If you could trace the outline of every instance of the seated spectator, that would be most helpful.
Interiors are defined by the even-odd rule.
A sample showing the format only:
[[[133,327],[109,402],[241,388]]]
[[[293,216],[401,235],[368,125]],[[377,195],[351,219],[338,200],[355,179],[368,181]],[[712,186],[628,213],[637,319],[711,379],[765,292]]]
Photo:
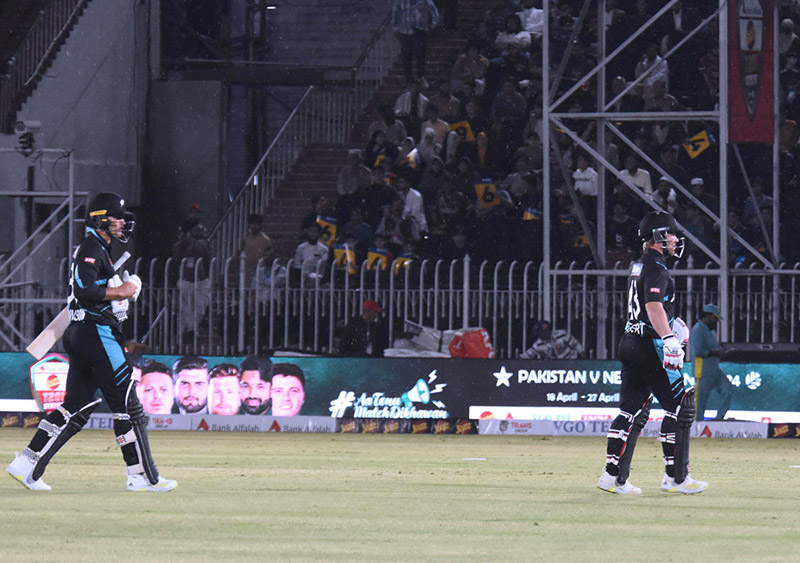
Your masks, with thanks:
[[[331,216],[333,213],[333,203],[329,197],[323,192],[317,192],[310,198],[311,211],[304,216],[301,222],[301,225],[306,225],[312,222],[316,222],[318,216]]]
[[[474,184],[481,179],[480,175],[476,172],[472,160],[467,156],[459,158],[457,168],[453,176],[453,180],[455,189],[471,200],[474,198]]]
[[[464,226],[460,225],[454,227],[448,240],[443,246],[441,256],[442,260],[462,260],[466,255],[474,256],[474,249],[468,235],[467,230]]]
[[[366,257],[368,248],[372,245],[373,231],[372,227],[363,221],[363,212],[358,206],[351,210],[350,217],[350,221],[345,224],[342,229],[342,241],[355,240],[356,261],[360,264]]]
[[[488,132],[491,125],[487,117],[483,113],[479,102],[475,99],[472,99],[467,102],[465,107],[466,113],[466,120],[474,137],[475,136],[482,132]],[[472,142],[468,137],[466,142]]]
[[[636,65],[634,69],[634,74],[637,79],[647,72],[646,77],[639,83],[643,85],[642,93],[645,99],[652,95],[652,91],[654,83],[659,82],[664,82],[667,92],[669,88],[669,70],[667,61],[661,58],[658,54],[658,45],[653,42],[647,44],[646,50],[642,57]]]
[[[450,131],[449,124],[439,118],[439,109],[437,105],[433,103],[429,103],[426,108],[425,112],[426,116],[426,121],[423,122],[420,127],[420,139],[422,139],[427,128],[433,129],[434,133],[435,142],[441,145],[444,143],[446,135]]]
[[[347,160],[339,169],[337,177],[337,193],[341,196],[348,196],[368,185],[370,181],[370,169],[361,163],[361,151],[357,149],[349,149],[347,155]]]
[[[475,239],[475,249],[478,259],[483,259],[491,261],[503,260],[511,257],[516,233],[515,228],[517,223],[514,218],[514,206],[510,194],[505,190],[497,189],[494,195],[495,204],[487,203],[485,198],[475,197],[475,223],[474,227]]]
[[[421,123],[426,119],[425,112],[429,99],[422,93],[423,87],[423,82],[420,78],[409,83],[407,90],[400,94],[395,103],[394,110],[396,117],[403,122],[407,131],[412,132],[418,131]]]
[[[376,130],[370,138],[364,152],[364,163],[369,169],[373,169],[380,164],[390,168],[395,164],[395,160],[399,151],[398,147],[388,140],[384,131],[380,130]]]
[[[625,170],[621,170],[621,176],[627,179],[646,194],[650,194],[653,192],[650,173],[646,169],[639,168],[638,159],[635,154],[631,153],[625,157]]]
[[[530,32],[523,30],[520,15],[514,14],[506,17],[505,22],[505,29],[497,34],[494,43],[494,49],[497,54],[505,55],[511,45],[520,49],[527,50],[531,44],[531,36]]]
[[[468,40],[466,48],[466,52],[460,55],[456,60],[451,73],[451,86],[453,91],[459,91],[463,86],[467,82],[480,85],[478,93],[482,93],[485,86],[485,77],[489,67],[489,60],[479,52],[477,42],[473,40]]]
[[[329,249],[326,245],[319,241],[321,233],[321,227],[314,217],[313,221],[307,220],[303,225],[303,230],[307,240],[303,242],[296,248],[294,259],[294,266],[306,280],[310,281],[317,278],[317,269],[320,262],[327,261]],[[325,274],[323,268],[321,275]]]
[[[613,212],[607,226],[608,230],[608,249],[606,258],[608,267],[614,267],[618,261],[621,268],[627,269],[633,256],[638,254],[638,229],[636,220],[627,213],[624,204],[616,201],[613,205]]]
[[[800,37],[794,33],[795,24],[791,18],[785,18],[781,21],[778,36],[778,49],[782,64],[790,54],[796,56],[800,55]]]
[[[430,97],[431,103],[428,105],[436,105],[439,114],[444,122],[452,123],[462,119],[462,108],[460,100],[452,94],[452,89],[449,81],[441,79],[438,83],[437,92]]]
[[[522,0],[521,4],[522,10],[516,14],[520,17],[522,29],[530,34],[531,38],[535,40],[540,40],[543,32],[544,16],[544,10],[536,7],[536,0]]]
[[[675,216],[678,211],[679,207],[677,198],[677,194],[675,190],[667,177],[661,176],[659,180],[657,189],[651,196],[653,201],[659,205],[662,209]]]
[[[661,80],[653,82],[649,97],[645,97],[645,110],[649,112],[667,112],[680,111],[682,108],[675,97],[666,92],[666,83]]]
[[[530,162],[526,157],[522,156],[515,160],[515,170],[504,178],[498,187],[502,190],[507,191],[511,196],[513,201],[519,200],[524,194],[528,192],[531,180]]]
[[[450,180],[443,182],[441,191],[438,201],[438,210],[442,221],[446,229],[450,229],[464,224],[472,214],[474,207],[472,203],[472,199],[457,189],[454,183]]]
[[[438,199],[443,183],[451,180],[451,175],[445,168],[442,160],[439,156],[435,156],[432,160],[430,165],[424,171],[418,184],[418,190],[422,196],[426,206],[426,216],[428,206],[434,204],[438,205]]]
[[[403,245],[413,234],[410,230],[410,224],[404,223],[403,214],[403,199],[397,198],[389,205],[383,207],[383,216],[378,225],[375,231],[374,241],[377,248],[380,240],[385,244],[385,248],[390,251],[393,255],[399,255],[402,251]]]
[[[577,359],[583,357],[583,347],[574,337],[570,335],[564,330],[560,329],[553,331],[550,322],[541,320],[537,322],[534,328],[534,343],[530,348],[520,355],[520,359],[532,359],[536,360],[559,359]]]
[[[703,178],[695,177],[690,181],[690,188],[691,192],[696,198],[713,212],[719,214],[719,199],[713,194],[706,191]]]
[[[543,167],[543,148],[538,134],[534,131],[530,131],[525,139],[525,144],[516,150],[513,157],[515,161],[520,158],[527,158],[529,169],[532,171],[541,171]]]
[[[339,355],[345,357],[382,357],[385,349],[389,346],[388,325],[384,319],[379,316],[384,311],[378,302],[373,300],[366,300],[362,305],[362,314],[351,319],[345,327],[339,345]]]
[[[693,204],[688,204],[683,214],[681,224],[687,233],[690,233],[707,247],[711,244],[711,236],[712,230],[709,223],[705,220],[703,215],[699,209]],[[688,237],[686,237],[685,244],[685,259],[691,256],[698,260],[705,261],[706,257],[705,253]]]
[[[386,104],[380,106],[378,110],[379,116],[376,120],[371,123],[368,129],[367,135],[371,139],[376,131],[383,131],[386,136],[387,141],[398,147],[403,140],[407,136],[405,124],[396,117],[393,106]]]
[[[423,171],[432,163],[433,159],[440,156],[442,149],[442,145],[435,140],[435,133],[433,129],[429,127],[423,131],[422,138],[416,149],[419,160],[417,166]]]
[[[773,202],[772,197],[768,196],[763,193],[764,185],[762,178],[754,177],[751,184],[752,190],[752,196],[748,196],[744,203],[742,211],[742,220],[748,228],[758,227],[760,231],[759,218],[761,209],[765,207],[772,208]]]
[[[670,144],[665,144],[660,151],[660,158],[659,163],[664,170],[682,186],[686,188],[689,183],[689,178],[685,168],[679,165],[676,161],[676,147]]]

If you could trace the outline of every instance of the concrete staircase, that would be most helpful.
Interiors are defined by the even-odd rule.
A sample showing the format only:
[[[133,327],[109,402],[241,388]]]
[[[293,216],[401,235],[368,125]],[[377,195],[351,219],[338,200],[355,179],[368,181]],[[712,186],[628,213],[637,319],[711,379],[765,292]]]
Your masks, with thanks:
[[[364,148],[368,141],[366,133],[368,126],[377,116],[376,110],[381,104],[394,102],[405,87],[401,64],[398,60],[370,101],[366,110],[358,117],[351,133],[349,143],[338,145],[316,145],[307,147],[293,170],[277,191],[276,197],[265,211],[267,219],[266,230],[276,247],[278,258],[292,258],[297,244],[302,241],[301,223],[302,217],[311,211],[310,198],[317,193],[324,193],[333,200],[337,198],[336,181],[338,170],[345,161],[347,152],[351,148]],[[426,75],[433,81],[439,78],[449,78],[455,59],[463,52],[467,39],[476,28],[481,15],[486,11],[501,4],[500,0],[460,0],[458,8],[459,12],[456,30],[445,30],[440,26],[430,38]]]

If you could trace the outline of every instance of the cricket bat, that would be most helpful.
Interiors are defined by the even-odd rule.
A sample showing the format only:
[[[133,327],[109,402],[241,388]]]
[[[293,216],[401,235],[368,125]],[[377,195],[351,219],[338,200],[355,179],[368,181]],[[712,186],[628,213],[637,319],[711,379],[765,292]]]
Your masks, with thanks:
[[[60,312],[42,331],[27,347],[26,351],[32,355],[35,359],[40,360],[54,346],[56,342],[64,333],[69,324],[68,307],[64,307]],[[129,252],[125,251],[113,265],[115,271],[119,269],[127,260],[131,256]]]

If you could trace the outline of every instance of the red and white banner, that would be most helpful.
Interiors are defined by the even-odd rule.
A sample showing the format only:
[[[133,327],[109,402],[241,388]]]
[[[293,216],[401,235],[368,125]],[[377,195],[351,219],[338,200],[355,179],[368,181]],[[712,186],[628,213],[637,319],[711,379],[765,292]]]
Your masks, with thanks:
[[[774,143],[774,58],[773,49],[775,32],[773,22],[773,0],[734,0],[729,3],[728,14],[729,39],[728,48],[728,85],[729,143]]]

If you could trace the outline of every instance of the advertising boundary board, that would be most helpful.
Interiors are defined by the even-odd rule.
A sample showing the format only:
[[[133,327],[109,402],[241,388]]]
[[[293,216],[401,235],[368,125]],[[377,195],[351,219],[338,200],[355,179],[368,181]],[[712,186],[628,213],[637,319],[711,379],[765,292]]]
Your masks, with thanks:
[[[170,415],[150,417],[148,428],[154,430],[225,432],[355,433],[374,434],[473,434],[507,436],[587,436],[606,437],[611,421],[601,420],[572,421],[568,420],[509,420],[487,419],[476,421],[464,419],[439,420],[435,421],[391,419],[361,419],[308,416],[283,417],[235,415],[231,416],[209,415]],[[769,438],[800,438],[800,424],[764,423],[741,421],[705,421],[693,423],[692,436],[698,438],[757,439]],[[10,427],[35,429],[42,417],[40,413],[0,412],[0,427]],[[113,430],[113,419],[110,413],[94,413],[85,428],[91,430]],[[661,420],[650,419],[640,435],[645,438],[657,438],[660,432]]]
[[[273,359],[273,364],[288,363],[304,374],[301,399],[290,414],[334,419],[436,421],[493,419],[512,420],[611,420],[616,414],[620,383],[620,364],[614,361],[592,360],[529,361],[523,360],[414,358],[335,358],[300,357]],[[800,381],[797,364],[743,364],[722,362],[721,366],[733,385],[733,396],[728,418],[763,423],[800,423]],[[39,408],[31,390],[31,368],[36,363],[28,354],[0,353],[0,412],[36,412]],[[245,358],[206,356],[210,368],[225,363],[239,366]],[[170,394],[160,415],[150,411],[151,416],[169,418],[180,409]],[[60,388],[63,379],[55,369],[47,368],[45,383],[49,389]],[[169,367],[181,356],[146,356]],[[687,386],[695,385],[691,363],[684,365],[684,381]],[[717,398],[713,394],[704,416],[708,419],[716,416]],[[267,403],[265,414],[271,416],[274,412]],[[660,406],[656,403],[652,412],[660,412]],[[208,406],[215,410],[209,393]],[[149,405],[142,398],[146,412]],[[108,411],[101,406],[96,412]]]

